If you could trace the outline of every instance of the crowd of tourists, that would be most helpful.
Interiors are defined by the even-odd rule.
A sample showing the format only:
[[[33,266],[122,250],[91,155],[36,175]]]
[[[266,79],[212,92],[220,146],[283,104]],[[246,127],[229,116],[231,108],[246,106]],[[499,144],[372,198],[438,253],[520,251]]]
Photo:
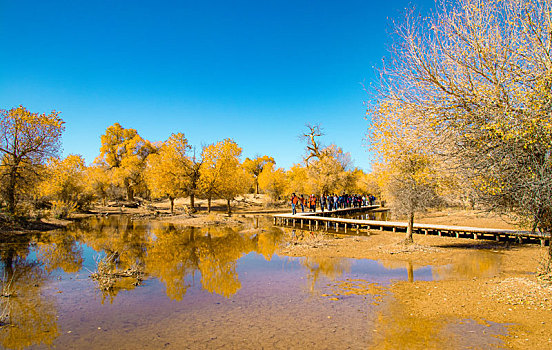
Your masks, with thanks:
[[[305,208],[311,212],[316,212],[318,205],[323,213],[324,209],[328,211],[346,208],[353,208],[371,205],[374,205],[376,197],[372,195],[363,195],[353,194],[355,195],[344,194],[340,195],[334,194],[323,195],[319,197],[312,194],[309,196],[297,195],[294,192],[291,197],[292,214],[296,214],[297,210],[301,209],[301,212],[305,212]]]

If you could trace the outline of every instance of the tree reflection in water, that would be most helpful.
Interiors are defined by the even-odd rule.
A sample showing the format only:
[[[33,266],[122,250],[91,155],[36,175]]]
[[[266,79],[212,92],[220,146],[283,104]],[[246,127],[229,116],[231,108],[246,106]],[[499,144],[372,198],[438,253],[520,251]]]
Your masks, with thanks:
[[[147,273],[165,283],[168,297],[180,301],[185,294],[189,285],[184,279],[188,276],[194,276],[196,271],[200,273],[202,287],[209,292],[218,294],[228,298],[237,292],[241,287],[236,270],[237,260],[250,252],[255,252],[263,255],[267,260],[271,258],[283,238],[281,231],[277,229],[269,231],[258,229],[241,231],[237,228],[223,227],[205,227],[201,228],[193,227],[177,229],[173,226],[168,229],[164,227],[158,227],[153,230],[155,238],[152,239],[147,258],[146,269]]]
[[[252,251],[262,255],[269,261],[283,240],[283,232],[275,227],[246,229],[234,227],[179,227],[171,224],[134,221],[124,216],[113,216],[108,218],[93,218],[73,229],[70,234],[105,256],[113,257],[110,261],[113,271],[122,271],[135,268],[147,276],[154,277],[165,284],[167,296],[175,300],[181,300],[190,286],[187,278],[194,278],[199,271],[201,285],[205,290],[228,298],[236,293],[241,287],[236,269],[238,259]],[[112,288],[102,291],[104,298],[109,297],[111,303],[119,291],[135,288],[136,283],[121,278]],[[251,226],[259,227],[258,220]]]
[[[2,323],[0,329],[0,343],[4,348],[19,349],[42,343],[50,346],[59,333],[56,317],[57,312],[53,297],[44,296],[41,289],[48,279],[48,274],[44,271],[42,263],[27,260],[29,249],[30,237],[17,237],[18,242],[0,243],[0,257],[2,264],[2,278],[0,282],[2,289],[2,295],[0,299],[0,307],[2,311]],[[10,239],[6,238],[1,240],[5,242]]]

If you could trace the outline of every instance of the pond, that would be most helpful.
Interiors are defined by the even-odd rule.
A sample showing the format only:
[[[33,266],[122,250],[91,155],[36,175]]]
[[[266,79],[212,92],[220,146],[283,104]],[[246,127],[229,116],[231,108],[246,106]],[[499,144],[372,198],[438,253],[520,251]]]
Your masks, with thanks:
[[[8,349],[38,348],[111,349],[166,348],[170,349],[203,348],[360,348],[381,347],[405,327],[433,337],[437,346],[457,348],[498,345],[501,341],[494,336],[505,332],[504,326],[495,324],[483,326],[470,320],[451,320],[436,331],[432,325],[417,322],[403,312],[385,286],[397,280],[427,280],[470,277],[484,273],[495,273],[500,263],[483,254],[466,259],[466,266],[427,266],[413,270],[411,265],[393,265],[366,259],[322,258],[295,258],[277,255],[278,249],[296,240],[297,231],[272,226],[268,218],[245,219],[241,227],[186,227],[158,222],[133,221],[124,215],[86,219],[63,230],[37,235],[1,240],[0,249],[2,283],[0,345]],[[113,275],[128,276],[98,281],[89,277],[102,265]],[[409,340],[397,340],[404,347],[410,347]]]

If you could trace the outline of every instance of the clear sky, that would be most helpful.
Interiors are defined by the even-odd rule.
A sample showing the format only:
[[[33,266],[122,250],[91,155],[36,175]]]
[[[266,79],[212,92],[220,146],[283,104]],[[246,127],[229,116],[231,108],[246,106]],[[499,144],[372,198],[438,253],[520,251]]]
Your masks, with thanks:
[[[298,135],[305,130],[304,123],[320,123],[325,130],[324,143],[335,143],[351,154],[355,165],[368,170],[370,162],[363,139],[367,128],[363,103],[369,97],[361,87],[376,80],[376,70],[391,43],[392,20],[401,20],[407,8],[414,6],[424,13],[434,6],[433,0],[402,0],[370,1],[366,0],[316,1],[294,0],[219,1],[59,0],[0,0],[0,109],[8,109],[21,104],[33,112],[61,111],[67,127],[63,137],[64,154],[78,153],[91,163],[99,153],[100,136],[110,124],[118,122],[124,127],[137,129],[140,135],[152,141],[166,140],[172,132],[183,132],[193,145],[199,146],[231,137],[243,148],[243,158],[261,154],[273,156],[279,166],[287,168],[301,160],[304,146]]]

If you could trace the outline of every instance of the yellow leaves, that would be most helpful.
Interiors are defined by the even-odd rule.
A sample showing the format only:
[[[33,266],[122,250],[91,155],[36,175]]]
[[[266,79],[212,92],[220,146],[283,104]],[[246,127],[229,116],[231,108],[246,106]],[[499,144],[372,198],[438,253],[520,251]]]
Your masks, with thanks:
[[[38,185],[39,194],[46,199],[52,201],[54,204],[53,210],[57,212],[63,212],[65,216],[77,207],[77,202],[79,206],[86,205],[89,199],[87,197],[86,176],[86,168],[84,160],[80,155],[69,155],[64,159],[50,158],[46,167],[43,181]],[[58,207],[54,207],[57,202]]]
[[[284,193],[287,183],[287,178],[284,170],[281,168],[274,169],[274,163],[267,163],[264,167],[258,178],[259,186],[264,192],[270,194],[273,199],[277,199],[279,197]]]
[[[247,182],[248,178],[240,162],[240,157],[242,150],[232,139],[228,138],[215,144],[210,145],[204,148],[203,153],[204,164],[200,170],[200,189],[204,196],[211,198],[217,197],[232,200],[235,196],[244,192],[247,186]]]
[[[147,165],[145,169],[145,179],[152,196],[155,198],[159,198],[167,196],[172,199],[178,198],[185,194],[189,186],[190,181],[187,175],[187,170],[190,166],[191,162],[186,152],[191,148],[183,133],[177,134],[172,134],[171,137],[160,146],[158,152],[150,155],[147,160]]]

